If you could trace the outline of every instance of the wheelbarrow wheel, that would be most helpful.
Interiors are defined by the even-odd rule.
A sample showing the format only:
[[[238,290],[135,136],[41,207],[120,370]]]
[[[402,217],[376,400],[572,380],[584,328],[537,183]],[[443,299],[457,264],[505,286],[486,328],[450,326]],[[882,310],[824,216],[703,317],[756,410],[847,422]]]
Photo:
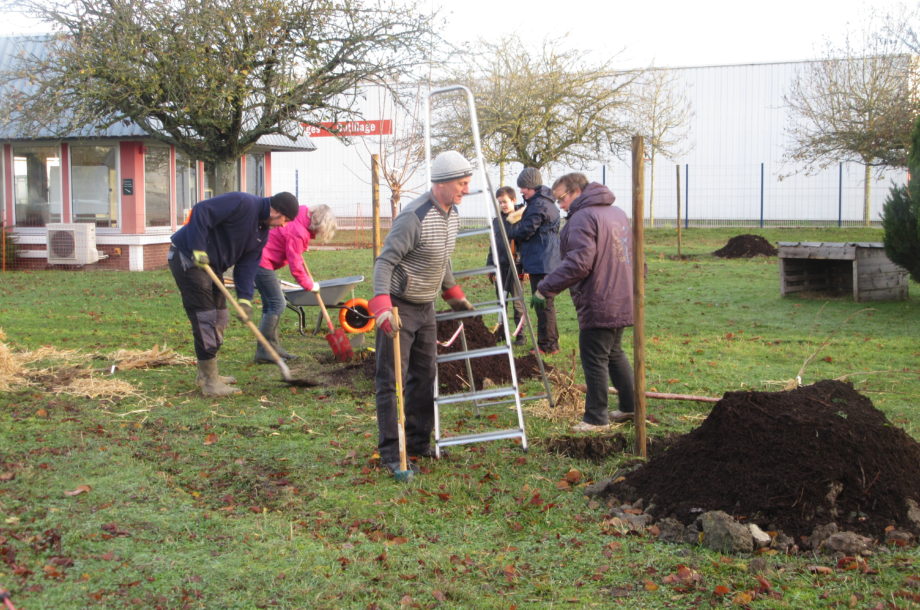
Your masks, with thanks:
[[[339,314],[339,322],[341,327],[348,333],[356,334],[368,332],[374,328],[375,324],[375,319],[371,313],[366,299],[358,298],[353,298],[342,305]]]

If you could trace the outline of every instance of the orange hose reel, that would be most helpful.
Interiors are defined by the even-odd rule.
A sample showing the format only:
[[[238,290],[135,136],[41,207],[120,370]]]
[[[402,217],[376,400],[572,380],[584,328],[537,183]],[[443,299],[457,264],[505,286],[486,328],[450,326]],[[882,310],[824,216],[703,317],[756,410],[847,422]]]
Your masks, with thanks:
[[[358,334],[359,333],[365,333],[373,329],[375,325],[375,319],[370,311],[367,299],[359,298],[353,298],[342,304],[338,317],[340,326],[348,333]]]

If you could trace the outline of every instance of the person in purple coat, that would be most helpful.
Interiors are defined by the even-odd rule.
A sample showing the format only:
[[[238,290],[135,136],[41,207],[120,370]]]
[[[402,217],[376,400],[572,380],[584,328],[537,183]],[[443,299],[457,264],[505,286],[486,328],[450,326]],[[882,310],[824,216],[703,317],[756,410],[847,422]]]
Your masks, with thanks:
[[[632,233],[629,220],[624,211],[613,205],[616,196],[605,186],[595,182],[590,183],[582,173],[569,173],[558,179],[551,188],[556,201],[567,214],[567,221],[560,235],[561,263],[540,282],[533,296],[536,300],[556,295],[568,288],[577,313],[579,328],[579,350],[587,388],[583,421],[573,426],[573,432],[606,430],[610,421],[627,421],[633,418],[635,403],[635,390],[631,365],[621,346],[623,329],[633,325]],[[618,391],[619,409],[608,412],[608,379]]]

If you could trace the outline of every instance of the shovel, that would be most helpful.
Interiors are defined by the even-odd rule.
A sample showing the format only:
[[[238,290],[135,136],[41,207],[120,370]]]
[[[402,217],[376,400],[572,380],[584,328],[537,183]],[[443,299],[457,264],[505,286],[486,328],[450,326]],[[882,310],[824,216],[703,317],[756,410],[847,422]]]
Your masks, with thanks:
[[[394,477],[397,481],[406,482],[412,478],[413,472],[408,466],[405,431],[405,419],[402,380],[401,356],[399,331],[395,331],[393,339],[395,386],[397,405],[397,420],[399,455],[399,470],[394,473]],[[392,307],[392,315],[398,321],[398,308]]]
[[[330,333],[326,334],[326,339],[329,344],[332,351],[338,361],[343,362],[349,361],[353,356],[353,352],[351,344],[345,335],[343,328],[335,328],[332,322],[319,291],[315,295],[325,321],[329,328]],[[304,265],[307,273],[316,281],[305,262]]]
[[[316,382],[304,379],[292,379],[289,368],[281,357],[248,316],[224,284],[222,280],[216,274],[210,266],[206,264],[202,267],[206,272],[225,297],[234,307],[238,315],[250,329],[258,341],[265,349],[274,362],[277,364],[281,371],[283,380],[290,385],[299,386],[312,387],[318,385]]]

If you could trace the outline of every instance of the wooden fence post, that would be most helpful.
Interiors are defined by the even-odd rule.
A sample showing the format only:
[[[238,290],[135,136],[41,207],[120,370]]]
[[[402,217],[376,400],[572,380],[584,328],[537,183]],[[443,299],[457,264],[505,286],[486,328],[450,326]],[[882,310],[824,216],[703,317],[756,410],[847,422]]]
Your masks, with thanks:
[[[632,139],[633,251],[633,274],[634,284],[633,288],[634,308],[634,348],[635,412],[634,417],[636,452],[641,457],[646,457],[646,416],[645,371],[644,306],[645,283],[644,232],[644,137],[636,135]]]
[[[380,252],[381,247],[380,232],[380,162],[378,154],[372,154],[371,158],[372,178],[371,182],[372,190],[372,253],[375,261]]]

